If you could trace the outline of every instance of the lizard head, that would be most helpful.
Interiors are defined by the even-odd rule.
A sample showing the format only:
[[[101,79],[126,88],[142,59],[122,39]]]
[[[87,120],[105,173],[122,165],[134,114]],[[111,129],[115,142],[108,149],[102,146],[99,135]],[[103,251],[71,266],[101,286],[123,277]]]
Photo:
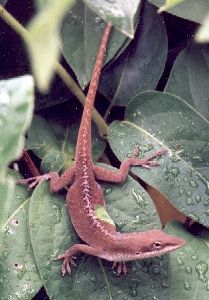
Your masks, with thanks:
[[[148,258],[162,255],[169,252],[173,251],[183,246],[186,242],[182,239],[178,237],[167,234],[160,230],[155,229],[143,232],[129,233],[117,233],[117,244],[112,250],[113,257],[116,250],[117,256],[117,261],[133,260],[140,259]]]

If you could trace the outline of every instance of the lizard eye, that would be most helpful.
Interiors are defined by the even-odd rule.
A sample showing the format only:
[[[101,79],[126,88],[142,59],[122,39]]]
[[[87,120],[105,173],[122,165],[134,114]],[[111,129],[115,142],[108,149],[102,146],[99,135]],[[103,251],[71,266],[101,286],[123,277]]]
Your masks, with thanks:
[[[157,241],[153,243],[153,248],[158,250],[161,249],[161,245],[162,245],[161,241]]]

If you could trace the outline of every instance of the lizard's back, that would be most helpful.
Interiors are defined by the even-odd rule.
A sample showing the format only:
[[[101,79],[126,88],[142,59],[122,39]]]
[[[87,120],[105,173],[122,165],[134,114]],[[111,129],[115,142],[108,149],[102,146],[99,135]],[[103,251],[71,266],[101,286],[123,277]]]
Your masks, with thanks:
[[[92,175],[85,179],[85,183],[75,179],[75,181],[68,191],[67,198],[67,205],[71,220],[76,231],[80,238],[88,244],[94,247],[104,248],[108,239],[109,243],[112,235],[113,236],[116,231],[115,225],[105,221],[103,221],[96,215],[96,211],[99,210],[106,211],[105,208],[104,198],[102,190],[99,184],[95,181],[94,176],[92,171]]]

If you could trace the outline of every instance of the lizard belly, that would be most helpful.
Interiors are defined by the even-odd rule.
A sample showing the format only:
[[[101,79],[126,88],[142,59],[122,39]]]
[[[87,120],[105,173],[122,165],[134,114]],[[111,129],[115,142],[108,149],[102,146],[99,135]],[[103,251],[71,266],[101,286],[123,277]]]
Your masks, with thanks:
[[[104,221],[100,219],[96,216],[96,207],[99,206],[105,210],[104,199],[102,191],[100,186],[95,181],[94,187],[89,191],[83,192],[83,189],[75,182],[70,188],[66,197],[68,210],[74,228],[81,239],[89,245],[93,247],[100,248],[102,249],[106,247],[107,241],[110,242],[111,237],[115,234],[116,230],[114,225]]]

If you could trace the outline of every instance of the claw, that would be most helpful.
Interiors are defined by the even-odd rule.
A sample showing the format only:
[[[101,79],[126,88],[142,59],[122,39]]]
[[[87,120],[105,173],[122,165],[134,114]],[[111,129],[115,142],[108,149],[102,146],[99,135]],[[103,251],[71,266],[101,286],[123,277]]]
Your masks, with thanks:
[[[33,177],[26,179],[20,179],[16,181],[17,184],[21,184],[25,185],[28,184],[29,188],[33,188],[35,186],[39,183],[43,181],[47,180],[51,178],[51,174],[49,173],[47,174],[42,175],[34,177]]]
[[[142,162],[141,166],[148,169],[151,169],[152,166],[160,166],[160,163],[154,160],[152,161],[147,161],[144,163]]]
[[[138,146],[136,146],[133,152],[133,153],[132,157],[133,161],[132,165],[138,165],[143,167],[149,169],[153,166],[158,166],[161,164],[158,161],[154,160],[156,158],[161,156],[167,152],[167,149],[163,148],[158,150],[155,152],[150,156],[146,158],[146,157],[141,159],[137,159],[138,151],[139,153],[140,147]]]
[[[76,259],[76,257],[74,256],[70,256],[66,253],[67,254],[63,253],[65,254],[59,255],[56,259],[56,260],[63,259],[64,259],[61,269],[62,276],[65,276],[67,272],[70,276],[72,272],[71,271],[71,265],[75,267],[77,266],[75,262],[74,263],[74,259]]]
[[[140,151],[140,147],[138,144],[134,149],[132,156],[135,158],[136,158]]]
[[[124,261],[120,262],[115,262],[117,261],[113,262],[112,269],[117,268],[117,275],[119,276],[123,273],[126,277],[127,272],[127,268]]]

